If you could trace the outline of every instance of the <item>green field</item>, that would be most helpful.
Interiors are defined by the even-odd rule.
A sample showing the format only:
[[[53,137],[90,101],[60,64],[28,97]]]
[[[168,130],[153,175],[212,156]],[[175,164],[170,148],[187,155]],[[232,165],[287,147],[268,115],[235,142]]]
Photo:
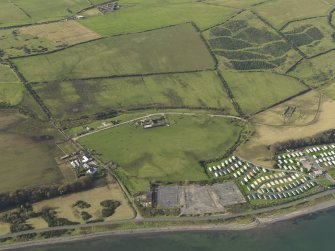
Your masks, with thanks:
[[[24,93],[24,88],[13,71],[11,70],[9,66],[0,64],[0,106],[2,102],[3,103],[11,105],[16,105],[20,103],[22,101]]]
[[[79,142],[86,147],[93,149],[98,153],[100,158],[105,162],[114,161],[120,165],[118,172],[127,187],[132,194],[149,189],[149,181],[155,180],[172,181],[197,180],[208,179],[203,169],[198,163],[199,160],[214,158],[220,156],[230,147],[234,144],[242,127],[224,118],[210,118],[206,115],[200,116],[188,116],[168,115],[170,126],[161,127],[150,129],[145,129],[131,125],[126,125],[104,131],[81,138]]]
[[[316,18],[307,20],[294,22],[287,26],[283,31],[287,38],[308,56],[312,56],[329,50],[335,48],[335,42],[333,37],[334,35],[334,31],[332,27],[328,23],[326,18]]]
[[[55,117],[59,119],[67,119],[96,113],[113,109],[125,109],[151,107],[189,107],[218,108],[223,110],[229,114],[235,114],[234,109],[220,81],[215,72],[209,71],[207,72],[176,74],[144,77],[105,79],[99,80],[54,82],[38,84],[34,84],[33,87],[49,108]]]
[[[102,35],[112,35],[139,32],[151,29],[159,28],[171,25],[194,21],[201,29],[206,28],[225,21],[236,12],[236,10],[222,6],[209,5],[205,3],[188,0],[178,1],[180,0],[148,0],[144,1],[138,0],[129,0],[122,5],[121,9],[103,16],[94,17],[82,20],[79,22]]]
[[[290,74],[298,77],[304,80],[306,83],[312,87],[316,87],[324,84],[334,79],[335,64],[334,66],[335,50],[330,52],[322,55],[311,59],[303,60]]]
[[[273,25],[277,28],[279,28],[283,26],[290,21],[299,20],[306,18],[320,16],[326,16],[330,12],[333,7],[333,3],[321,0],[273,0],[257,6],[253,9],[259,14],[266,19]]]
[[[287,98],[297,94],[307,89],[306,87],[294,78],[272,73],[264,72],[243,72],[225,71],[223,74],[236,100],[246,114],[252,114]]]
[[[220,5],[235,8],[243,8],[251,6],[264,2],[264,0],[206,0],[202,2],[209,4],[218,5]]]
[[[35,0],[16,0],[8,1],[2,0],[0,3],[0,26],[19,25],[19,24],[32,23],[58,19],[66,17],[75,15],[79,11],[85,8],[92,6],[87,0],[59,0],[55,1]]]
[[[212,50],[220,62],[220,68],[225,69],[250,70],[264,70],[275,69],[281,72],[285,71],[300,59],[300,55],[274,30],[263,22],[251,12],[245,11],[224,24],[212,28],[204,33]]]
[[[322,94],[323,93],[334,100],[335,100],[335,82],[332,82],[332,83],[328,85],[321,89]]]
[[[108,38],[75,46],[59,52],[26,58],[17,59],[13,60],[23,74],[29,81],[38,82],[79,78],[96,77],[114,75],[138,74],[162,72],[177,72],[210,69],[214,67],[214,61],[211,56],[199,35],[191,24],[185,24],[164,29],[142,33]]]
[[[63,177],[58,168],[54,158],[57,153],[57,149],[54,140],[48,140],[40,136],[43,135],[52,135],[57,137],[57,133],[48,127],[48,123],[44,124],[37,122],[14,111],[2,111],[0,113],[0,143],[1,159],[0,176],[2,177],[0,187],[0,192],[10,191],[22,188],[31,187],[36,187],[42,185],[61,181]]]

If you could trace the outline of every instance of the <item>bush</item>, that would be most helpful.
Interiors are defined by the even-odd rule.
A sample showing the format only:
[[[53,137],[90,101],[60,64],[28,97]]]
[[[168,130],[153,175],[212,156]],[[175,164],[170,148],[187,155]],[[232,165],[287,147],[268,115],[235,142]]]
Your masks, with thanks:
[[[91,216],[88,212],[82,211],[81,214],[82,219],[86,221],[92,218],[92,214]]]
[[[100,201],[100,205],[103,207],[108,208],[118,208],[116,207],[120,206],[121,203],[119,201],[113,200],[105,200],[101,202]]]
[[[76,206],[82,209],[86,208],[90,208],[91,206],[90,204],[84,201],[80,200],[76,202],[73,206],[73,207],[77,207]]]
[[[114,208],[106,208],[102,209],[102,216],[104,217],[108,217],[114,214],[115,210]]]

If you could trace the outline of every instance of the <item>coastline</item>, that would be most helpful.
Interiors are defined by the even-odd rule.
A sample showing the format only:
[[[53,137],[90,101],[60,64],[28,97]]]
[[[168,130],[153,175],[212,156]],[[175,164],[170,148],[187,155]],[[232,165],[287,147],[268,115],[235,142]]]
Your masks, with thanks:
[[[275,223],[300,217],[335,207],[335,200],[330,200],[308,207],[289,213],[280,215],[272,215],[268,217],[258,217],[252,222],[247,224],[231,223],[222,223],[201,225],[183,226],[176,226],[156,228],[142,228],[130,230],[115,230],[97,233],[92,233],[84,235],[69,236],[63,237],[40,240],[9,244],[0,246],[0,250],[12,250],[33,247],[68,243],[85,240],[93,240],[111,236],[136,236],[141,235],[165,233],[188,232],[224,231],[243,231],[253,229],[259,227],[264,227]]]

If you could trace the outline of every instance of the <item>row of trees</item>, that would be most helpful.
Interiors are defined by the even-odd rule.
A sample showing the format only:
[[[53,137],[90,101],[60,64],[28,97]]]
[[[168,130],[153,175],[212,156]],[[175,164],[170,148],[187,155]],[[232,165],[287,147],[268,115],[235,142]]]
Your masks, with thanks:
[[[62,195],[85,190],[93,187],[93,177],[89,176],[85,176],[72,183],[56,185],[57,184],[33,188],[25,189],[21,189],[14,192],[0,193],[0,211],[4,211],[13,208],[23,205],[27,203],[32,203],[55,197]]]
[[[297,140],[291,140],[273,145],[271,148],[272,152],[277,153],[284,151],[287,149],[293,149],[310,146],[326,144],[334,143],[335,141],[335,129],[332,129],[316,135],[312,137],[299,139]]]

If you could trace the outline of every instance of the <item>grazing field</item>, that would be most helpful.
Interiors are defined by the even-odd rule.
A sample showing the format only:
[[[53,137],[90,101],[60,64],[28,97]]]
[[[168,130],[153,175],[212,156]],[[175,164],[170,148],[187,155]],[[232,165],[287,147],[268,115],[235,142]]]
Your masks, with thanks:
[[[24,94],[24,90],[25,92],[24,86],[20,83],[0,83],[0,106],[2,102],[3,103],[8,104],[13,106],[18,104],[22,101]]]
[[[334,33],[334,29],[328,24],[326,16],[323,18],[317,18],[301,21],[294,22],[287,26],[283,31],[287,38],[308,56],[312,56],[329,50],[335,48]]]
[[[0,27],[3,26],[7,26],[25,23],[29,23],[30,21],[29,17],[11,2],[9,1],[2,1],[4,0],[0,1]]]
[[[57,182],[61,182],[63,178],[58,168],[54,158],[58,154],[55,143],[57,137],[57,133],[48,127],[48,123],[44,124],[33,120],[13,111],[6,111],[2,110],[0,113],[0,146],[1,158],[0,177],[2,177],[0,185],[0,191],[4,192],[29,187],[35,187],[41,185]],[[55,140],[44,135],[56,136]]]
[[[35,0],[14,0],[10,1],[2,0],[0,3],[0,26],[8,26],[26,24],[45,21],[54,20],[71,16],[75,15],[79,11],[90,6],[89,1],[83,0],[59,0],[55,1]]]
[[[254,10],[267,20],[273,25],[277,28],[280,28],[290,21],[319,16],[326,16],[330,11],[333,7],[332,3],[326,1],[320,0],[275,0],[273,1],[269,1],[263,4],[254,7]]]
[[[55,208],[57,213],[57,217],[65,218],[71,221],[85,223],[80,214],[83,211],[87,212],[92,216],[91,220],[103,219],[101,212],[102,208],[100,202],[107,200],[116,200],[122,203],[116,210],[115,213],[111,216],[104,218],[104,221],[109,221],[129,219],[134,217],[134,213],[132,209],[129,205],[127,199],[124,194],[117,182],[111,179],[106,186],[98,187],[92,189],[87,191],[81,192],[76,193],[36,203],[33,206],[34,211],[39,212],[45,207]],[[82,209],[73,205],[80,200],[90,204],[91,206],[87,208]]]
[[[206,0],[202,2],[204,2],[208,4],[216,5],[220,5],[228,7],[237,8],[243,8],[251,6],[264,2],[264,0]]]
[[[63,21],[59,22],[39,25],[27,26],[19,29],[20,33],[29,35],[43,39],[46,39],[53,42],[58,44],[62,44],[71,45],[95,39],[102,37],[101,36],[87,28],[75,21]]]
[[[215,158],[222,155],[235,143],[242,128],[242,126],[225,118],[211,118],[205,115],[192,116],[170,115],[167,118],[170,126],[159,127],[151,129],[144,129],[134,124],[129,124],[107,130],[94,134],[79,139],[79,143],[90,149],[94,149],[100,158],[105,162],[113,161],[119,164],[118,173],[123,182],[132,194],[142,191],[149,191],[149,182],[153,180],[175,181],[192,180],[202,180],[208,178],[198,161],[206,159]]]
[[[32,22],[37,22],[57,19],[75,15],[79,11],[90,6],[89,1],[83,0],[59,0],[55,1],[35,0],[12,0],[13,3],[23,10],[28,15]]]
[[[334,111],[335,107],[335,101],[330,99],[324,98],[321,107],[320,111],[316,119],[311,122],[301,126],[270,126],[262,124],[255,125],[255,134],[248,142],[240,147],[237,152],[238,155],[255,163],[261,165],[272,167],[272,161],[273,157],[269,147],[275,143],[282,142],[294,139],[306,138],[331,129],[334,129],[335,119],[335,115]],[[307,105],[312,105],[316,98],[311,95],[312,100]],[[268,119],[271,123],[271,118]],[[309,93],[304,95],[310,95]]]
[[[3,56],[0,52],[0,57],[6,58],[31,55],[45,53],[57,49],[64,48],[67,46],[91,40],[99,38],[101,36],[74,21],[65,21],[63,22],[58,22],[46,24],[26,26],[25,27],[0,30],[0,46]]]
[[[334,100],[335,100],[335,83],[334,81],[332,82],[328,85],[321,89],[320,91],[326,95],[330,98]]]
[[[268,72],[243,72],[225,71],[223,74],[236,100],[244,112],[248,114],[252,114],[274,104],[299,93],[307,89],[307,87],[302,84],[297,80],[291,77]]]
[[[176,72],[200,70],[214,68],[214,62],[204,43],[195,29],[191,24],[185,24],[164,29],[137,34],[126,35],[108,38],[75,46],[65,50],[49,54],[27,58],[15,59],[14,62],[22,73],[29,81],[38,82],[79,78],[97,77],[113,75],[142,74],[146,73],[167,72]]]
[[[310,59],[303,60],[300,64],[297,65],[294,70],[290,72],[291,75],[296,76],[302,79],[309,85],[312,87],[317,87],[322,85],[328,82],[333,80],[334,78],[335,64],[334,66],[335,51],[330,52],[314,58]]]
[[[148,0],[144,1],[138,0],[129,0],[117,11],[108,14],[103,16],[89,18],[79,21],[84,25],[102,35],[112,35],[139,32],[151,29],[161,28],[166,26],[179,24],[193,21],[202,29],[206,28],[225,21],[236,12],[236,10],[222,6],[209,5],[205,3],[192,1],[192,0],[179,1],[173,0],[162,1],[158,0]]]
[[[216,108],[224,110],[228,114],[236,114],[229,98],[224,90],[221,82],[215,72],[209,71],[207,72],[163,75],[143,77],[104,79],[98,80],[55,82],[36,84],[32,85],[34,89],[49,108],[54,116],[59,119],[66,119],[89,115],[113,109],[125,109],[151,107],[191,107]]]
[[[0,64],[0,83],[18,83],[19,81],[17,77],[10,67],[7,65]]]
[[[256,116],[251,120],[257,124],[261,124],[277,126],[285,126],[283,125],[292,126],[302,126],[307,125],[313,122],[317,116],[319,107],[320,101],[322,101],[322,97],[319,93],[314,91],[310,91],[310,92],[287,101],[283,103],[256,115]]]
[[[212,50],[220,62],[220,68],[225,69],[250,70],[260,70],[275,69],[278,71],[284,72],[300,59],[300,55],[274,30],[249,11],[247,11],[240,14],[224,24],[212,28],[204,33]]]

